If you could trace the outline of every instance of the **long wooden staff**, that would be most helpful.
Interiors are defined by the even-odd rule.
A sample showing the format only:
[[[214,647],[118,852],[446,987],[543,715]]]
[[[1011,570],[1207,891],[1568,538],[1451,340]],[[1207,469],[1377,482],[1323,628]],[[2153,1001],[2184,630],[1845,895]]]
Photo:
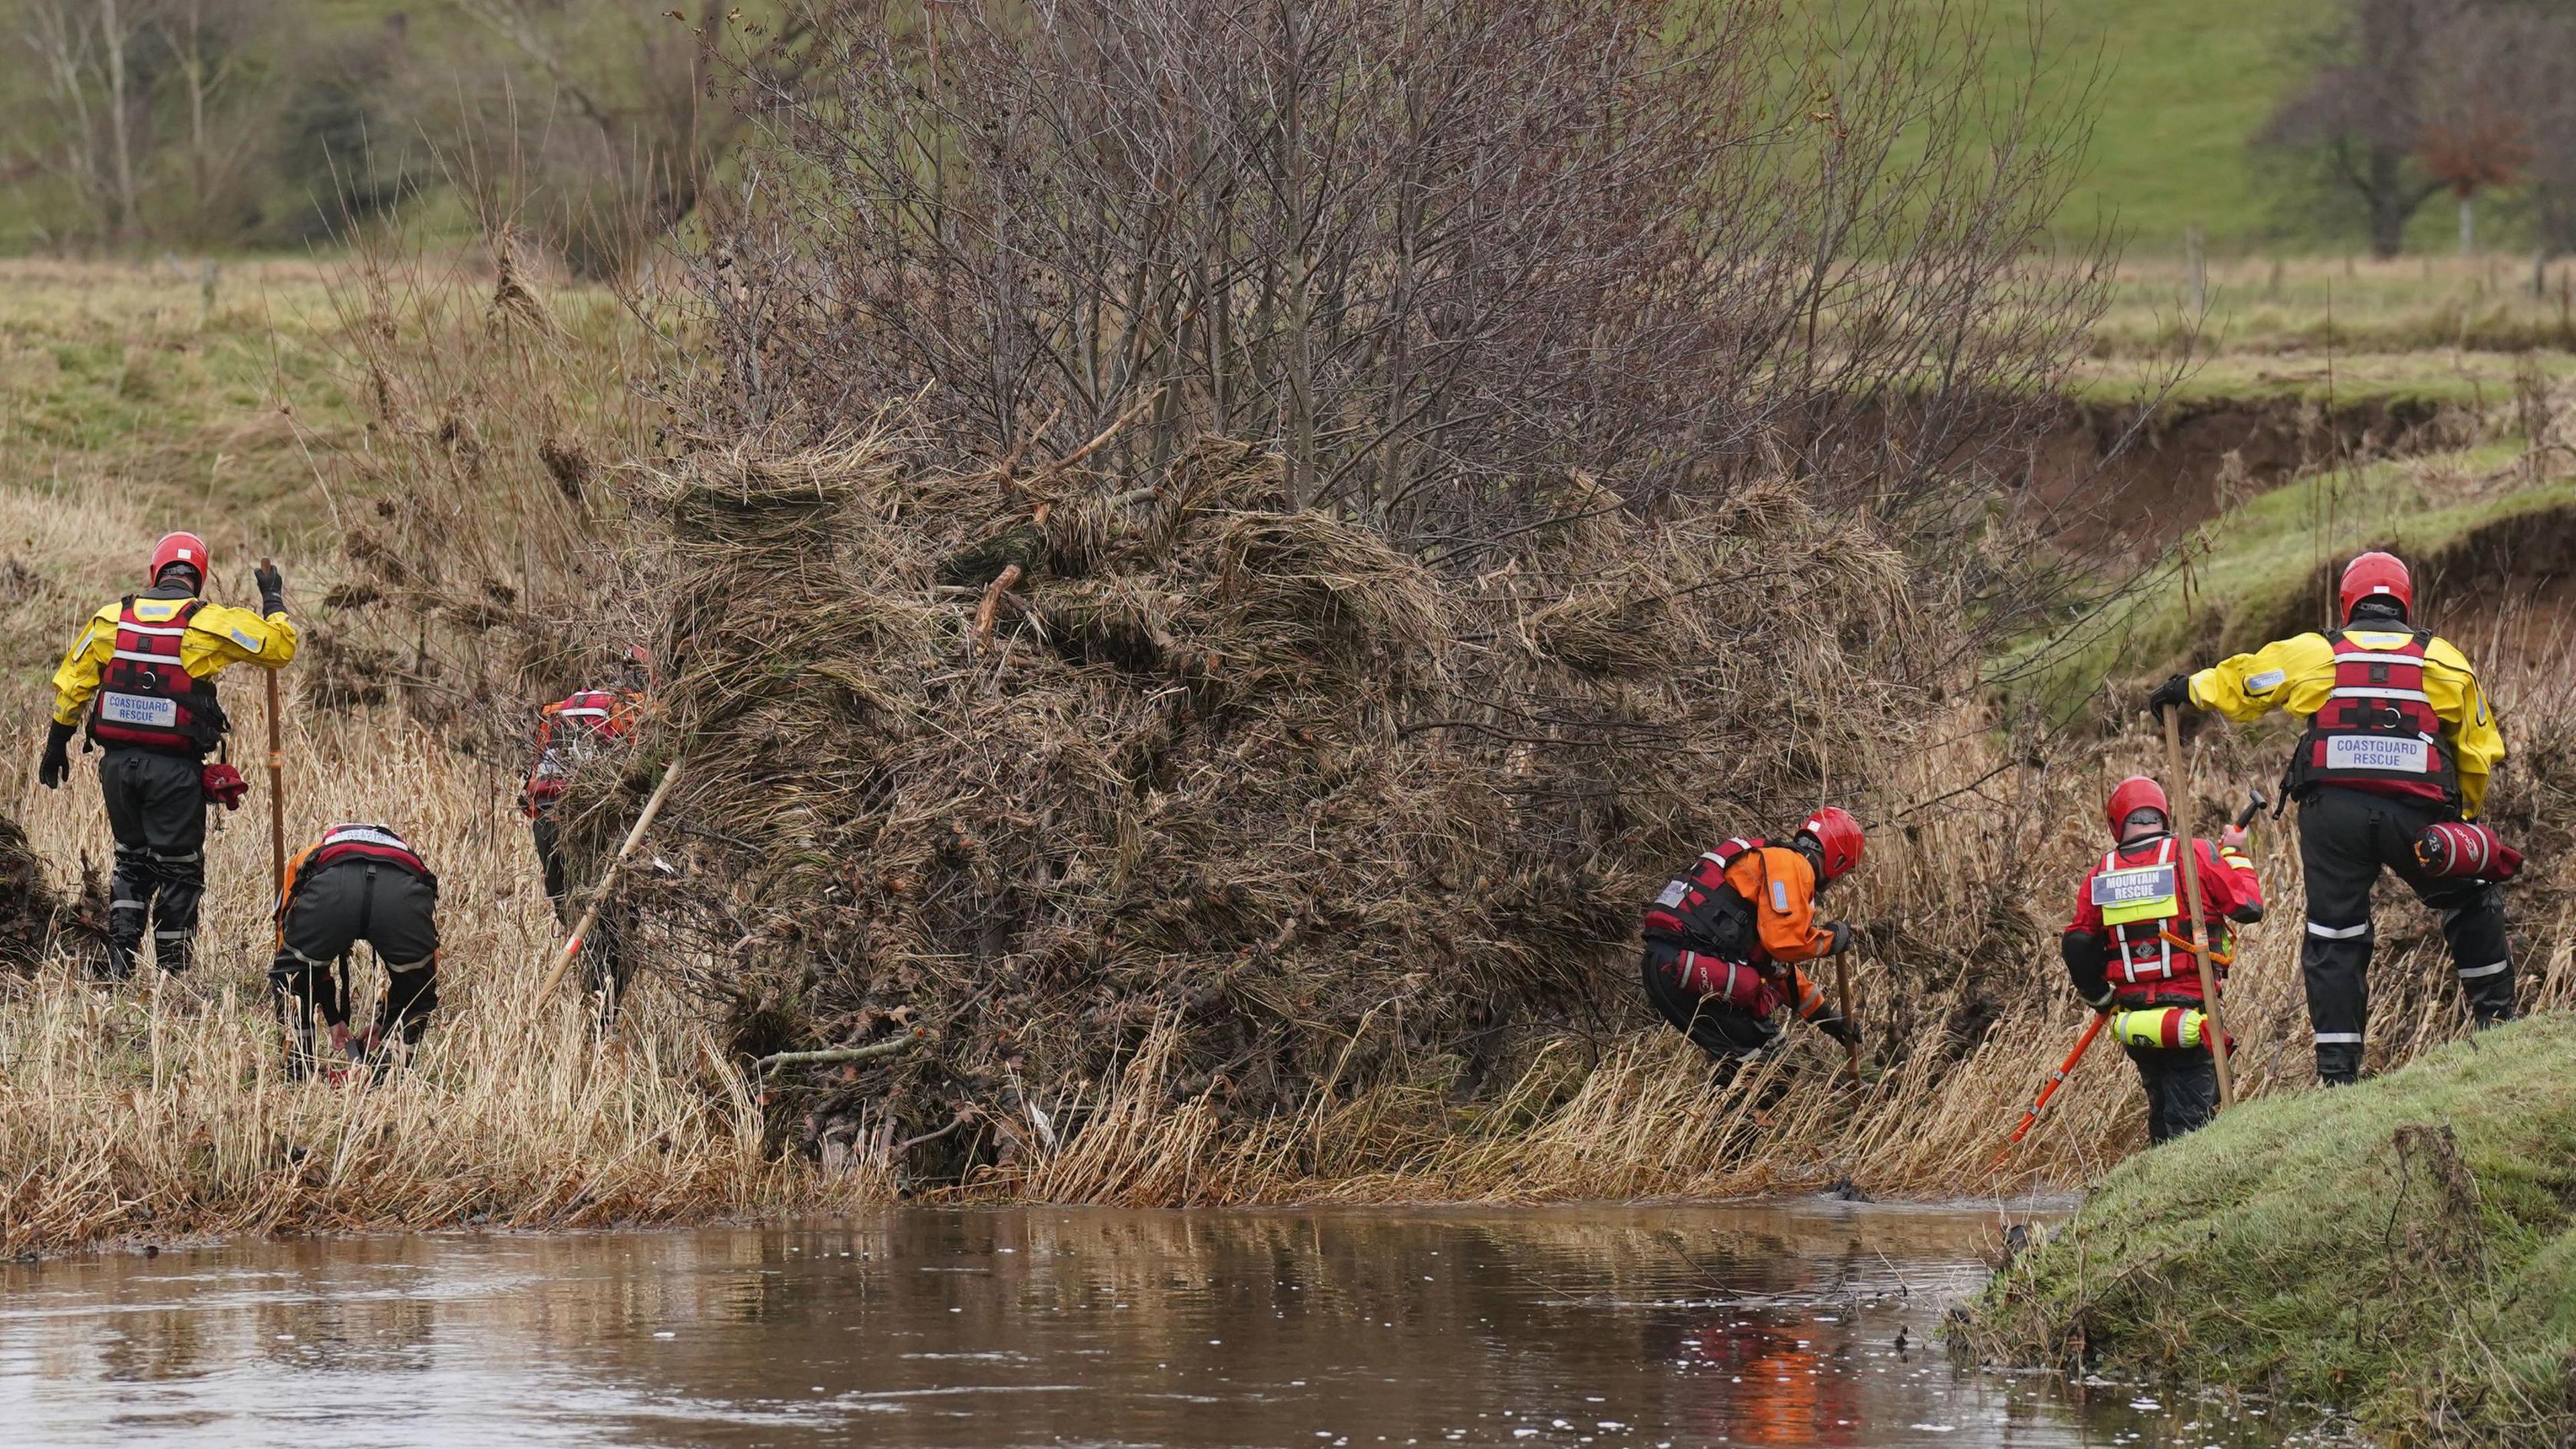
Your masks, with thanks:
[[[2212,1055],[2218,1087],[2220,1112],[2231,1108],[2235,1101],[2215,969],[2209,955],[2210,924],[2206,919],[2197,866],[2197,843],[2192,834],[2188,808],[2190,793],[2179,736],[2179,709],[2169,708],[2162,712],[2174,814],[2173,828],[2182,862],[2185,916],[2192,926],[2188,947],[2195,960],[2203,994],[2207,1044]]]
[[[1859,1031],[1853,1009],[1847,949],[1835,956],[1838,982],[1839,1010],[1851,1035],[1845,1042],[1849,1079],[1855,1087],[1861,1086],[1861,1078]]]
[[[286,856],[283,831],[283,769],[281,691],[277,670],[264,668],[268,743],[267,763],[272,834],[272,896],[282,899],[284,870]],[[260,564],[263,571],[273,568],[272,560],[263,557]]]
[[[600,877],[589,905],[555,955],[553,966],[539,993],[541,997],[551,996],[580,952],[598,918],[617,877],[657,815],[680,773],[677,758],[667,766],[659,785],[647,801],[620,848]]]

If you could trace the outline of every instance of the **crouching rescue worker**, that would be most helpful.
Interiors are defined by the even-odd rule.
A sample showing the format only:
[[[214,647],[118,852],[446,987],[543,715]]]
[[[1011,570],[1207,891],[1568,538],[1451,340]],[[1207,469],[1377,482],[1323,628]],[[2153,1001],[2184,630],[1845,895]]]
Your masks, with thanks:
[[[2228,825],[2219,844],[2194,838],[2202,908],[2186,910],[2180,844],[2172,830],[2168,798],[2156,781],[2137,775],[2121,782],[2109,797],[2106,813],[2115,844],[2087,875],[2060,947],[2075,990],[2096,1010],[2111,1014],[2110,1029],[2137,1068],[2148,1099],[2149,1141],[2159,1144],[2204,1125],[2218,1111],[2217,1081],[2194,942],[2208,940],[2212,975],[2223,982],[2234,953],[2230,922],[2249,924],[2262,919],[2263,899],[2259,878],[2242,851],[2244,831]]]
[[[2300,802],[2299,841],[2307,902],[2303,970],[2319,1079],[2329,1085],[2354,1082],[2362,1065],[2367,1014],[2367,970],[2374,944],[2369,894],[2383,869],[2393,870],[2439,916],[2467,1007],[2480,1026],[2513,1016],[2514,983],[2497,874],[2443,874],[2471,863],[2456,854],[2431,867],[2417,853],[2432,826],[2475,819],[2506,746],[2469,663],[2458,648],[2413,624],[2414,590],[2402,561],[2374,551],[2353,559],[2340,577],[2338,630],[2294,636],[2188,676],[2176,675],[2150,695],[2150,712],[2191,704],[2245,724],[2277,709],[2308,719],[2282,784]]]
[[[150,558],[148,589],[100,608],[74,642],[53,678],[57,702],[39,773],[40,784],[57,789],[70,772],[68,744],[85,719],[90,743],[103,751],[99,771],[115,846],[108,915],[108,974],[119,981],[133,976],[148,923],[159,968],[175,974],[190,967],[205,879],[203,853],[208,799],[236,804],[243,784],[228,764],[206,764],[229,728],[216,691],[216,675],[237,662],[282,669],[294,656],[298,633],[284,610],[282,577],[272,565],[258,569],[259,612],[211,603],[200,597],[207,577],[208,551],[201,537],[183,532],[162,537]]]
[[[626,739],[631,732],[636,702],[649,681],[650,654],[639,645],[628,651],[625,675],[617,688],[583,690],[541,708],[533,760],[521,797],[522,810],[528,819],[545,889],[562,924],[570,928],[576,917],[556,812],[562,792],[582,769]],[[603,1015],[612,1015],[628,978],[618,921],[604,911],[585,948],[592,991],[600,996]]]
[[[289,862],[277,911],[277,948],[269,973],[291,1039],[290,1072],[299,1077],[317,1066],[315,1015],[327,1025],[331,1056],[379,1060],[394,1041],[416,1045],[437,1005],[437,879],[419,855],[397,832],[382,824],[335,824]],[[374,1023],[355,1039],[350,1032],[350,955],[358,942],[367,942],[389,975]]]
[[[1859,863],[1864,837],[1858,822],[1840,807],[1819,809],[1785,845],[1738,837],[1703,855],[1667,885],[1644,915],[1642,977],[1647,997],[1661,1015],[1719,1063],[1722,1077],[1775,1040],[1781,1029],[1769,1019],[1782,1003],[1838,1041],[1857,1042],[1857,1030],[1830,1007],[1822,989],[1797,968],[1847,949],[1853,932],[1847,924],[1817,920],[1817,893]]]

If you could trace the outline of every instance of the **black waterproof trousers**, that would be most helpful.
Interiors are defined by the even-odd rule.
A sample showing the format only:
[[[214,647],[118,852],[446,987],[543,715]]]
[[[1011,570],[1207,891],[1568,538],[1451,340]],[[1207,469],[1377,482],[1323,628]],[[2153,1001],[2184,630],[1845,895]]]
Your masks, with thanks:
[[[2161,1144],[2203,1126],[2217,1114],[2218,1098],[2215,1064],[2205,1047],[2181,1048],[2142,1047],[2124,1044],[2124,1050],[2137,1069],[2148,1100],[2148,1130],[2151,1144]]]
[[[584,948],[590,990],[600,997],[602,1019],[612,1018],[630,976],[623,950],[622,933],[615,909],[603,909]],[[570,901],[570,888],[557,823],[548,815],[540,815],[531,822],[533,844],[540,861],[544,886],[561,923],[568,929],[577,922],[579,912]]]
[[[1779,1035],[1780,1027],[1718,999],[1697,997],[1681,986],[1676,968],[1679,948],[1649,941],[1643,953],[1640,972],[1645,993],[1657,1012],[1714,1060],[1728,1065],[1760,1051]]]
[[[133,747],[106,747],[98,768],[114,844],[108,916],[108,973],[117,980],[134,975],[148,924],[154,941],[154,960],[164,972],[183,972],[191,966],[205,879],[204,846],[207,825],[200,762],[196,757]]]
[[[357,943],[366,942],[388,970],[388,984],[376,1018],[380,1038],[418,1042],[436,1006],[437,890],[435,882],[396,865],[374,860],[343,859],[297,879],[280,923],[280,945],[270,970],[271,983],[307,1058],[311,1055],[312,1019],[317,1012],[331,1026],[348,1025],[348,958]]]
[[[2426,826],[2457,815],[2439,804],[2325,785],[2315,789],[2301,801],[2299,833],[2307,900],[2303,966],[2319,1080],[2333,1085],[2355,1081],[2362,1064],[2368,1005],[2367,973],[2374,942],[2370,894],[2383,868],[2395,872],[2440,918],[2463,996],[2479,1025],[2502,1022],[2513,1016],[2514,986],[2501,889],[2490,883],[2427,878],[2413,856],[2413,842]]]

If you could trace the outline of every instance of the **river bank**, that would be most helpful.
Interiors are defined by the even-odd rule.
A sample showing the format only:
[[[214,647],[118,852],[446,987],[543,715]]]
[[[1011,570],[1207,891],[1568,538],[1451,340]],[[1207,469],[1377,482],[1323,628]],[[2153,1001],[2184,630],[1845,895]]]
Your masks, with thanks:
[[[2432,1052],[2409,1066],[2346,1091],[2290,1094],[2247,1105],[2204,1131],[2116,1168],[2072,1219],[2047,1231],[1987,1289],[1962,1329],[1962,1341],[1995,1362],[2250,1389],[2343,1409],[2395,1442],[2560,1446],[2576,1428],[2576,1017],[2535,1017]]]

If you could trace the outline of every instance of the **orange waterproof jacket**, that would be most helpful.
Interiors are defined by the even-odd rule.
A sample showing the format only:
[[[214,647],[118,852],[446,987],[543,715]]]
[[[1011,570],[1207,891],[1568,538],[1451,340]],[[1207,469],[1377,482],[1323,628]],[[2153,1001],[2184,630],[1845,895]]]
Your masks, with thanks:
[[[1819,959],[1829,954],[1834,938],[1815,918],[1817,880],[1806,856],[1791,847],[1769,845],[1742,853],[1728,868],[1724,879],[1753,906],[1759,942],[1770,961],[1793,963]]]

